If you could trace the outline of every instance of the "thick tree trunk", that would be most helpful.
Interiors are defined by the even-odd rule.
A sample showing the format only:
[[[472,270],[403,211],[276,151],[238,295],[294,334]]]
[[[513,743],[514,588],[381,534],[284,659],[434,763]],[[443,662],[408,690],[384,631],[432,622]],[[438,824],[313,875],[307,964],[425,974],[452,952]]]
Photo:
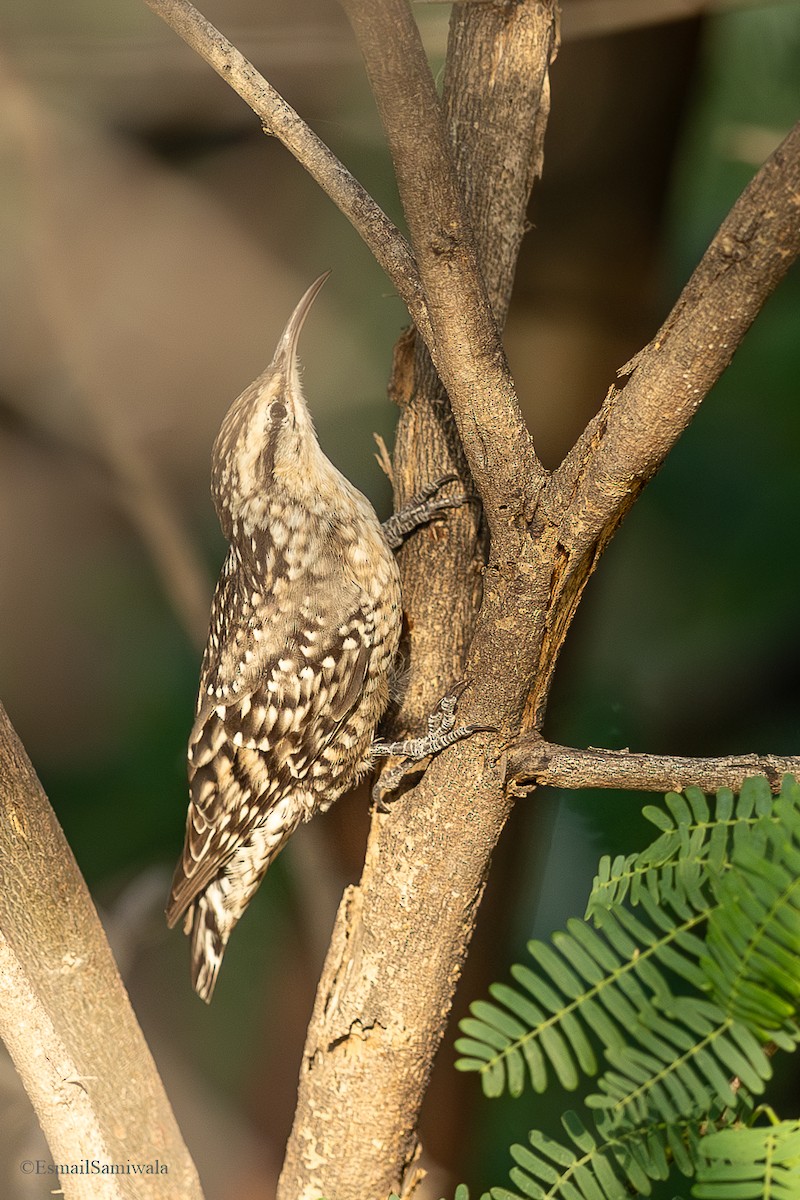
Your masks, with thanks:
[[[484,758],[486,738],[476,738],[462,748],[467,760],[434,763],[420,788],[399,800],[390,815],[374,818],[362,883],[345,895],[318,993],[302,1066],[297,1114],[279,1189],[280,1200],[373,1200],[413,1183],[418,1114],[446,1023],[494,848],[511,807],[503,794],[503,769]],[[531,188],[541,169],[543,139],[549,100],[548,70],[555,46],[554,4],[525,3],[517,5],[467,5],[454,7],[444,88],[445,119],[475,245],[495,319],[504,322]],[[411,633],[406,653],[410,664],[409,687],[396,725],[415,728],[447,688],[461,677],[481,600],[487,545],[475,505],[448,518],[446,529],[423,533],[401,552],[404,605]],[[396,350],[391,393],[402,409],[394,457],[396,506],[424,482],[455,469],[469,491],[474,487],[449,402],[423,342],[403,337]],[[516,696],[491,708],[490,724],[505,716],[512,728],[520,722],[526,699],[530,665],[511,671],[520,684]],[[531,611],[537,603],[532,592],[524,603]],[[516,436],[514,458],[522,449]]]

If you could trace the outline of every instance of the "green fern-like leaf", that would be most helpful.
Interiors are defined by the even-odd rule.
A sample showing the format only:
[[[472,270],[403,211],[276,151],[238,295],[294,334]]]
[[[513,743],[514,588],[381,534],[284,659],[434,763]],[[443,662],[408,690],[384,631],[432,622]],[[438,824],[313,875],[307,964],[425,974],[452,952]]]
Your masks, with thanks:
[[[693,1121],[682,1120],[670,1127],[650,1121],[642,1126],[629,1126],[623,1130],[606,1130],[601,1123],[591,1132],[574,1112],[566,1112],[561,1120],[570,1144],[561,1143],[535,1130],[529,1134],[529,1145],[512,1145],[511,1154],[515,1165],[510,1171],[510,1179],[516,1190],[495,1186],[489,1193],[492,1200],[628,1200],[631,1192],[649,1196],[653,1182],[668,1178],[673,1161],[687,1175],[693,1173],[698,1160],[699,1134]]]
[[[671,970],[697,988],[706,982],[697,962],[704,945],[693,931],[708,914],[692,913],[679,923],[649,897],[643,903],[645,921],[625,910],[602,912],[598,931],[579,919],[568,921],[567,930],[553,935],[551,946],[532,940],[527,947],[535,968],[520,963],[511,968],[516,987],[497,983],[490,987],[491,1002],[479,1001],[471,1006],[471,1015],[460,1023],[461,1037],[456,1044],[458,1070],[480,1072],[484,1093],[493,1097],[507,1091],[518,1097],[528,1081],[537,1093],[546,1090],[551,1069],[565,1088],[574,1090],[581,1076],[593,1076],[599,1068],[595,1045],[611,1050],[624,1048],[632,1028],[642,1028],[639,1016],[650,1009],[655,997],[661,1006],[668,1005],[673,997],[663,969]]]
[[[689,1117],[696,1120],[712,1110],[737,1107],[740,1093],[731,1086],[734,1075],[752,1096],[761,1094],[771,1074],[771,1062],[750,1030],[727,1016],[715,1003],[693,997],[679,997],[663,1013],[654,1008],[642,1011],[639,1028],[632,1028],[626,1045],[609,1049],[606,1055],[611,1068],[598,1080],[599,1092],[586,1098],[588,1107],[604,1109],[612,1123],[644,1123],[653,1118],[666,1124]]]
[[[800,1038],[796,1022],[800,997],[800,785],[787,775],[775,808],[776,823],[766,827],[766,838],[741,838],[733,853],[731,871],[719,879],[715,890],[718,903],[710,918],[707,940],[708,953],[700,960],[718,1004],[730,1015],[747,1024],[764,1040],[772,1039],[787,1050]]]
[[[700,1200],[800,1200],[800,1121],[782,1121],[770,1125],[751,1128],[732,1128],[710,1133],[699,1143],[700,1162],[692,1195]]]
[[[565,1124],[572,1146],[563,1146],[535,1132],[528,1146],[515,1146],[511,1182],[519,1191],[493,1188],[491,1199],[621,1200],[630,1189],[646,1194],[672,1163],[689,1176],[695,1172],[700,1129],[716,1128],[743,1113],[771,1076],[771,1062],[761,1043],[768,1039],[788,1050],[800,1039],[800,785],[788,777],[776,802],[766,780],[747,781],[739,798],[724,790],[717,793],[713,818],[705,798],[695,789],[666,797],[667,811],[649,810],[661,833],[645,855],[601,863],[593,923],[573,921],[548,944],[533,940],[528,947],[531,962],[512,967],[513,984],[495,984],[461,1025],[459,1069],[479,1071],[486,1094],[521,1093],[528,1083],[543,1092],[553,1073],[565,1088],[575,1088],[581,1076],[600,1074],[596,1093],[585,1102],[595,1113],[599,1140],[579,1123]],[[739,1163],[711,1152],[703,1161],[703,1186],[734,1181],[724,1200],[765,1195],[771,1200],[800,1200],[782,1177],[762,1193],[762,1163],[794,1159],[789,1140]],[[695,1194],[722,1200],[720,1190]]]
[[[669,793],[664,797],[667,811],[651,804],[643,808],[643,815],[661,831],[659,837],[642,852],[612,860],[607,856],[602,859],[587,906],[586,918],[596,918],[599,912],[627,901],[635,907],[645,895],[658,899],[666,885],[681,904],[702,908],[708,883],[724,870],[740,838],[774,819],[773,798],[768,781],[762,776],[744,782],[738,797],[727,787],[716,792],[713,816],[704,794],[698,788],[687,788],[684,794]]]

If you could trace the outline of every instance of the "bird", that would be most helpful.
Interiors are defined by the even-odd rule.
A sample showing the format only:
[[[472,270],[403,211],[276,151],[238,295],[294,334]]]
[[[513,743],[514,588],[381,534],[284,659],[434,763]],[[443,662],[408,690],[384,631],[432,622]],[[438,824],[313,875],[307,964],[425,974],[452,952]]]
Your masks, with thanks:
[[[166,915],[171,928],[182,918],[190,940],[192,985],[203,1000],[210,1003],[228,940],[269,867],[298,826],[329,806],[370,770],[378,754],[434,752],[474,729],[453,730],[452,698],[429,724],[429,737],[410,743],[381,743],[374,733],[387,708],[402,625],[400,577],[392,550],[407,532],[443,510],[464,503],[464,496],[436,496],[447,475],[427,488],[382,527],[371,504],[326,457],[319,444],[301,386],[297,349],[301,329],[329,271],[308,288],[286,324],[269,367],[233,402],[214,441],[210,491],[229,548],[214,595],[193,726],[188,745],[189,802],[183,851],[175,870]]]

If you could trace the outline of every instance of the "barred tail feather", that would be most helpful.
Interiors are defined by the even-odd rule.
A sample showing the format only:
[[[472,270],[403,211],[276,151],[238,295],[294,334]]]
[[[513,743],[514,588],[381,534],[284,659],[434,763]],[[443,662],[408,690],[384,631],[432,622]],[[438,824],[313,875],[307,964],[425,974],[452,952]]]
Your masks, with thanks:
[[[212,999],[218,975],[232,925],[228,922],[228,927],[221,929],[212,899],[209,895],[211,887],[192,904],[188,912],[184,930],[191,938],[191,974],[193,987],[202,1000],[209,1004]]]
[[[192,981],[197,994],[207,1003],[211,1001],[224,952],[231,933],[243,914],[269,866],[303,818],[309,814],[309,806],[290,794],[282,798],[251,831],[247,840],[241,841],[223,865],[219,873],[198,892],[195,881],[184,871],[183,861],[179,864],[167,913],[168,924],[175,925],[186,903],[186,892],[192,889],[184,924],[184,932],[190,939]]]

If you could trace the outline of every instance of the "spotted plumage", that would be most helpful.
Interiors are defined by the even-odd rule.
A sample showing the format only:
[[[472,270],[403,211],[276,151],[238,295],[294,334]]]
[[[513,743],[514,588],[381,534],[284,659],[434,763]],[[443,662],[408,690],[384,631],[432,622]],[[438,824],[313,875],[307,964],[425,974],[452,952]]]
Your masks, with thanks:
[[[401,630],[400,581],[391,551],[370,503],[337,471],[321,451],[300,388],[296,352],[299,332],[325,275],[307,291],[288,322],[271,365],[231,406],[214,445],[211,494],[230,548],[215,593],[188,758],[190,798],[184,849],[174,877],[166,918],[171,926],[185,913],[185,931],[191,938],[193,983],[201,998],[210,1001],[227,941],[270,864],[299,824],[329,806],[371,766],[373,733],[388,704],[390,674]]]

